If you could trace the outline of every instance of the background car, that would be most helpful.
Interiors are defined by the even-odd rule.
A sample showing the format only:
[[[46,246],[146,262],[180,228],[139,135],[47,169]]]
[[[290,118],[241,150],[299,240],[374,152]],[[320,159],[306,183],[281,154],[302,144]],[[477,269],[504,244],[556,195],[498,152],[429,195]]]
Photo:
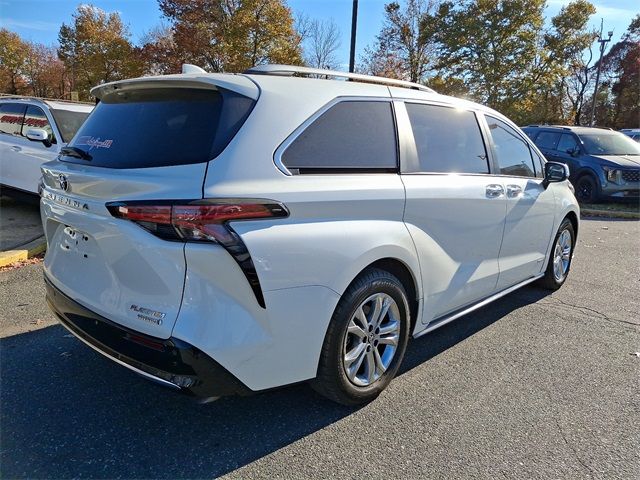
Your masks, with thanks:
[[[571,126],[546,126],[530,125],[522,129],[531,138],[548,160],[568,164],[570,171],[570,179],[575,187],[577,200],[586,203],[591,203],[607,199],[631,199],[638,200],[640,196],[640,145],[622,133],[602,128]]]
[[[92,104],[40,99],[32,97],[1,97],[0,102],[0,185],[30,193],[37,193],[39,180],[41,176],[40,167],[42,163],[55,159],[63,148],[71,139],[93,109]]]
[[[640,128],[635,128],[633,129],[621,129],[620,132],[628,136],[637,142],[640,142]]]

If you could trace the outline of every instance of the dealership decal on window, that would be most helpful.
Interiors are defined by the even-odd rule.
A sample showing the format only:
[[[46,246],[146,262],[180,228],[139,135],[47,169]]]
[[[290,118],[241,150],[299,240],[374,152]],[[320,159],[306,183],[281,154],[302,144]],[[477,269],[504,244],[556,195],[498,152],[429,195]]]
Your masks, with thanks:
[[[79,145],[86,145],[92,148],[110,148],[114,140],[110,139],[101,140],[100,137],[84,136],[79,138],[76,144]]]

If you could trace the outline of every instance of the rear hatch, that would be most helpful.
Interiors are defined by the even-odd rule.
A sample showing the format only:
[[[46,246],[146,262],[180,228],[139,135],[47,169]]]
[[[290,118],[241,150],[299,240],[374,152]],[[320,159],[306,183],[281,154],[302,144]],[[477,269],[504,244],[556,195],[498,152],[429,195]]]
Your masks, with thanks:
[[[98,87],[93,92],[101,101],[57,160],[43,165],[42,214],[48,245],[44,273],[58,289],[87,308],[115,322],[146,334],[161,338],[170,336],[180,308],[186,269],[183,242],[176,238],[168,239],[143,222],[136,223],[113,215],[113,206],[133,203],[159,205],[200,199],[208,161],[215,158],[233,138],[249,114],[258,96],[257,88],[245,77],[222,75],[179,75],[119,82]]]

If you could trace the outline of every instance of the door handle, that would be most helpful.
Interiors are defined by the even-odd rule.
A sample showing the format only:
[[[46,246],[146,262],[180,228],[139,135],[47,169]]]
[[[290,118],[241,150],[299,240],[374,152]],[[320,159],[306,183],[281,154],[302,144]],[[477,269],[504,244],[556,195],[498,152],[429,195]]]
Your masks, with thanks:
[[[508,185],[506,186],[507,190],[507,197],[510,198],[516,198],[521,196],[523,192],[522,187],[519,185],[515,185],[511,184],[513,185]]]
[[[19,152],[23,149],[19,146],[13,146],[12,145],[11,150],[15,152]]]
[[[503,195],[504,193],[504,189],[502,185],[496,184],[490,184],[486,186],[486,194],[487,198],[497,198]]]

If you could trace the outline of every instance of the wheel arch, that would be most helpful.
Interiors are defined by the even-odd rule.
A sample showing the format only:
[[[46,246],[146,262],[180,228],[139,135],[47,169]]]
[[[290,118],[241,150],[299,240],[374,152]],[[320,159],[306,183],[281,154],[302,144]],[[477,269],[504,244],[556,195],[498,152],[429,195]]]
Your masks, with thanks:
[[[361,269],[345,289],[342,293],[343,295],[353,282],[366,271],[373,268],[377,268],[388,272],[397,277],[404,287],[407,294],[410,311],[410,332],[414,329],[419,311],[420,299],[420,292],[416,278],[420,278],[413,273],[411,269],[406,263],[399,259],[394,257],[385,257],[374,261]]]
[[[591,177],[596,183],[596,187],[599,188],[600,186],[600,182],[602,178],[598,173],[598,172],[591,167],[587,165],[580,168],[576,173],[574,178],[576,183],[583,177]]]
[[[568,211],[564,217],[570,220],[572,224],[574,231],[575,238],[577,239],[579,227],[579,222],[578,215],[573,211]]]

